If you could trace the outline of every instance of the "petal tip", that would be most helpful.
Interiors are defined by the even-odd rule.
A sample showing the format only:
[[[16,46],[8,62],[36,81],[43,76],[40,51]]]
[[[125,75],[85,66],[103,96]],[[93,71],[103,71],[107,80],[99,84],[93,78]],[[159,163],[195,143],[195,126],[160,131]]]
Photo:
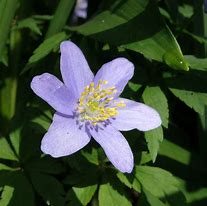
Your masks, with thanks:
[[[60,47],[61,52],[62,52],[66,50],[70,49],[70,47],[77,47],[72,41],[69,40],[61,42]]]
[[[58,154],[55,152],[50,150],[50,146],[47,146],[49,145],[45,142],[44,141],[44,137],[41,143],[41,147],[40,148],[43,153],[51,156],[54,158],[58,158],[64,156],[59,154]]]
[[[135,165],[131,166],[129,168],[125,168],[127,169],[123,172],[126,173],[130,173],[128,174],[132,173],[134,166]]]
[[[118,168],[117,169],[123,173],[132,173],[134,166],[133,160],[132,162],[128,163],[129,164],[122,165]]]
[[[35,78],[34,76],[30,84],[31,89],[37,94],[37,90],[39,90],[40,81],[41,82],[47,81],[50,77],[51,78],[52,75],[49,73],[44,73],[40,75],[36,75]]]
[[[134,68],[135,68],[133,63],[127,59],[123,57],[119,57],[113,60],[113,61],[117,63],[118,61],[121,66],[122,64],[122,68],[124,68],[126,72],[126,74],[125,74],[127,77],[128,81],[133,77],[134,73]]]
[[[153,122],[155,123],[153,124],[151,129],[154,129],[161,126],[162,122],[160,115],[155,109],[154,112],[154,118],[153,116],[154,120]]]

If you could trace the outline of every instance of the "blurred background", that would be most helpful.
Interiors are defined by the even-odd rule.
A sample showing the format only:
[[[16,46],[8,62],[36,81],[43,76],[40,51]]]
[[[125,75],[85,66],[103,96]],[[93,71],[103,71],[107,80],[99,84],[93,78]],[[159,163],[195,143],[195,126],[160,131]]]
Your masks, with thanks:
[[[207,206],[207,201],[207,41],[207,4],[202,0],[71,0],[0,0],[0,206],[99,206]],[[105,63],[117,57],[125,57],[135,64],[135,75],[124,90],[123,96],[150,105],[158,111],[162,119],[162,126],[148,132],[131,131],[124,134],[132,149],[135,157],[135,167],[132,174],[122,174],[113,167],[106,157],[102,149],[95,141],[91,141],[84,149],[70,156],[56,159],[44,154],[40,151],[40,141],[50,125],[54,111],[31,91],[30,84],[32,77],[43,72],[49,72],[61,78],[59,67],[60,52],[59,45],[63,40],[71,40],[80,47],[87,59],[94,74]]]

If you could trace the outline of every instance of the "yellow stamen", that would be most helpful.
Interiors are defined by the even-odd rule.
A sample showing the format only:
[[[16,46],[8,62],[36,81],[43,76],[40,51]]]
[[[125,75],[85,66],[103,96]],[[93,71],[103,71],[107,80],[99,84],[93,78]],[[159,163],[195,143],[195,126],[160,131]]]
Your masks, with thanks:
[[[99,81],[96,86],[93,81],[90,85],[86,86],[83,91],[79,100],[79,104],[77,110],[80,115],[81,119],[84,120],[90,121],[93,125],[97,125],[97,123],[105,121],[110,118],[111,118],[115,117],[118,113],[118,108],[124,107],[126,106],[124,102],[122,101],[118,102],[114,101],[114,97],[113,96],[117,91],[115,87],[108,87],[104,86],[104,89],[103,86],[108,84],[109,83],[105,80],[99,80]]]

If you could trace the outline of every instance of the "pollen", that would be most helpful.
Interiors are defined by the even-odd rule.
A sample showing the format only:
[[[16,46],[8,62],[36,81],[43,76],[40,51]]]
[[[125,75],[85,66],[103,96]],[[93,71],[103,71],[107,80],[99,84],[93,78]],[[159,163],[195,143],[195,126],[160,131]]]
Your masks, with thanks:
[[[97,125],[98,123],[103,122],[111,118],[115,117],[118,113],[118,108],[124,107],[126,106],[124,102],[122,101],[116,102],[118,101],[114,100],[114,96],[117,92],[116,88],[114,86],[112,87],[107,87],[108,81],[104,80],[99,80],[99,81],[95,86],[94,82],[93,82],[86,86],[81,94],[81,96],[78,103],[77,111],[81,121],[88,121],[92,123],[93,125]]]

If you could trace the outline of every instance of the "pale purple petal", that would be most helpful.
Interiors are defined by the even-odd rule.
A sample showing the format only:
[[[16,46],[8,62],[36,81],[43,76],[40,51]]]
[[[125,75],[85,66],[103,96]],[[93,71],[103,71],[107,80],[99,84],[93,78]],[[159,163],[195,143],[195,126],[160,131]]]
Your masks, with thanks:
[[[126,105],[126,107],[121,108],[118,110],[118,114],[115,118],[113,121],[113,119],[111,120],[112,126],[121,131],[126,131],[131,130],[136,128],[137,129],[141,131],[146,131],[159,127],[161,124],[161,120],[160,116],[157,111],[150,107],[144,104],[140,103],[130,100],[122,98],[119,98],[118,101],[123,100]]]
[[[85,18],[83,19],[87,18],[87,12],[88,4],[88,0],[77,0],[76,5],[74,11],[74,15],[78,17]]]
[[[107,83],[106,87],[110,87],[115,86],[117,90],[116,96],[119,96],[128,82],[132,77],[134,73],[134,65],[129,61],[125,58],[117,58],[103,65],[97,73],[94,79],[95,85],[100,80],[106,80],[108,81],[108,85]]]
[[[133,155],[130,147],[124,136],[118,131],[111,126],[109,124],[107,127],[95,129],[94,128],[90,130],[90,132],[93,137],[101,146],[104,150],[106,155],[111,162],[116,168],[122,172],[131,173],[133,169],[134,164]]]
[[[90,135],[86,132],[85,127],[80,128],[77,124],[75,120],[75,119],[67,117],[61,116],[59,114],[55,114],[53,118],[53,121],[48,131],[44,136],[41,143],[41,150],[45,153],[50,155],[54,157],[60,157],[69,155],[74,153],[84,147],[90,140]]]
[[[89,85],[93,79],[95,77],[94,76],[88,65],[88,64],[82,52],[75,44],[70,41],[65,41],[63,42],[62,42],[60,47],[61,49],[61,56],[60,65],[62,77],[65,84],[74,95],[77,98],[79,98],[85,86]]]
[[[73,95],[69,92],[68,88],[58,79],[53,75],[48,73],[44,73],[44,74],[37,76],[33,78],[31,83],[31,87],[35,94],[42,98],[44,100],[50,105],[57,111],[64,114],[70,115],[74,111],[76,104],[76,100]]]

